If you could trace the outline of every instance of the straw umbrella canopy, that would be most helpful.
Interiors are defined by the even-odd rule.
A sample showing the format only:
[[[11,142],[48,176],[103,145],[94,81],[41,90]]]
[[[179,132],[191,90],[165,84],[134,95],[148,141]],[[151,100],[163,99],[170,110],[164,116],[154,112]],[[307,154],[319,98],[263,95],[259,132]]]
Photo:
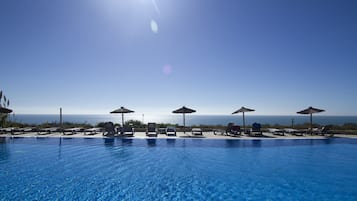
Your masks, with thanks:
[[[197,111],[192,109],[191,109],[184,106],[178,109],[173,111],[173,113],[181,113],[183,114],[183,118],[184,132],[185,134],[185,114],[188,113],[193,113]]]
[[[323,112],[326,110],[314,108],[310,106],[310,107],[301,111],[297,112],[299,114],[310,114],[310,131],[312,131],[312,114],[314,113],[318,113]]]
[[[12,112],[12,110],[8,108],[2,107],[0,105],[0,113],[3,113],[8,114]]]
[[[233,114],[242,113],[243,115],[243,123],[244,133],[246,129],[245,126],[245,112],[251,112],[255,111],[254,109],[250,109],[245,107],[241,107],[241,108],[231,114]]]
[[[122,115],[122,125],[124,128],[124,113],[133,113],[134,111],[128,109],[122,106],[123,107],[119,107],[121,108],[115,110],[109,113],[121,113]]]

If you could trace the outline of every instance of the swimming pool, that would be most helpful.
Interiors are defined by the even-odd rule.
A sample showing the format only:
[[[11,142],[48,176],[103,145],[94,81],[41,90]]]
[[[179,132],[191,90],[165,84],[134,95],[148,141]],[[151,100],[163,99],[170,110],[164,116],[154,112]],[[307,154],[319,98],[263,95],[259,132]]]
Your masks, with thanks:
[[[351,139],[337,139],[309,140],[305,139],[293,140],[222,140],[200,139],[132,139],[108,138],[104,139],[72,138],[0,138],[0,200],[7,200],[166,200],[357,200],[357,140]]]

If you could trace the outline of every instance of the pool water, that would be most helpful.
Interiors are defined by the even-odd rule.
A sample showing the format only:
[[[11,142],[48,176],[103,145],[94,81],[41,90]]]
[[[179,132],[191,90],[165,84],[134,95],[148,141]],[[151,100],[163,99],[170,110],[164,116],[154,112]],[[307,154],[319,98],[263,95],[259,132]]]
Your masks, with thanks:
[[[357,200],[357,140],[351,139],[335,138],[319,140],[300,139],[296,140],[228,140],[194,139],[134,139],[108,138],[104,139],[76,138],[0,138],[0,200],[186,200]]]

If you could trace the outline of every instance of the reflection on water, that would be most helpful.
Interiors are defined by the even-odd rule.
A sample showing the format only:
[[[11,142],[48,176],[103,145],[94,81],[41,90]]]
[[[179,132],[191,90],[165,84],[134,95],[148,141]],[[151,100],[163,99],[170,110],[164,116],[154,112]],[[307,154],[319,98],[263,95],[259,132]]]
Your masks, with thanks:
[[[125,138],[121,139],[121,141],[123,146],[131,146],[133,142],[133,139],[129,138]]]
[[[262,140],[252,140],[252,146],[255,147],[261,147],[262,145]]]
[[[3,161],[4,161],[8,160],[10,156],[10,152],[8,147],[7,144],[7,138],[3,137],[0,137],[0,162]]]
[[[104,145],[107,146],[113,146],[114,144],[114,138],[103,138],[104,141]]]
[[[131,146],[133,143],[134,139],[130,138],[103,138],[104,144],[106,146],[111,146],[109,147],[116,146]]]
[[[4,137],[0,137],[0,144],[5,143],[6,143],[6,138]]]
[[[169,146],[175,146],[176,140],[177,139],[166,139],[166,144]]]
[[[149,147],[153,147],[156,146],[156,139],[146,139],[147,143],[147,144]]]
[[[146,139],[124,138],[118,138],[114,137],[110,138],[71,138],[41,137],[0,137],[0,145],[5,145],[10,143],[21,144],[44,144],[49,145],[51,144],[59,146],[66,146],[70,145],[77,146],[89,145],[96,146],[101,146],[104,144],[105,147],[130,146],[137,147],[152,147],[156,146],[163,147],[218,147],[227,148],[264,147],[287,146],[307,146],[329,144],[335,143],[346,144],[357,144],[357,139],[337,138],[315,139],[254,139],[250,140],[246,139],[209,139],[173,138],[164,139],[154,138]]]

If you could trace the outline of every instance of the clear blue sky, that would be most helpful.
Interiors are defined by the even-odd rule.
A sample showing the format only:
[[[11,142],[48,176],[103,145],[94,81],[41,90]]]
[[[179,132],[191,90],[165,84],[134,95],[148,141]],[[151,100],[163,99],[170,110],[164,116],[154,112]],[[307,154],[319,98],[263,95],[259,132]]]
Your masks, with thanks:
[[[279,115],[290,114],[310,106],[326,109],[325,115],[357,115],[357,1],[352,0],[211,0],[28,0],[1,0],[0,8],[0,87],[11,101],[11,107],[17,114],[32,113],[41,114],[58,113],[58,108],[62,106],[66,113],[85,114],[106,114],[122,105],[139,113],[152,114],[166,114],[183,105],[196,109],[198,114],[229,114],[240,107],[245,106],[256,109],[255,114]]]

